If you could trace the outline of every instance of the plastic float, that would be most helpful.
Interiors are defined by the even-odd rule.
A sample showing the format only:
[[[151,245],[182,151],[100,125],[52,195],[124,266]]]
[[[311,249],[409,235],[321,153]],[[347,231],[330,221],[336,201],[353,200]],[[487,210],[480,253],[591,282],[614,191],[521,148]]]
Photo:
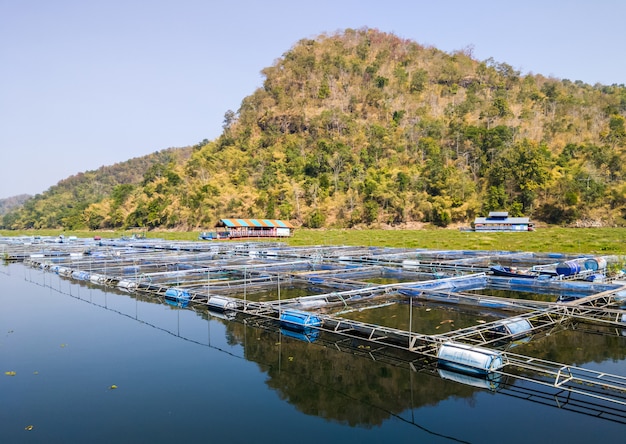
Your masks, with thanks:
[[[165,299],[168,304],[173,305],[180,307],[186,307],[189,303],[190,297],[189,293],[185,290],[177,288],[169,288],[165,293]]]
[[[280,323],[281,327],[292,330],[303,332],[306,328],[319,327],[323,324],[320,318],[310,313],[302,311],[292,310],[285,310],[280,316]]]
[[[237,303],[233,300],[228,298],[217,296],[212,296],[208,299],[207,303],[209,310],[221,312],[224,312],[228,310],[235,310],[237,307]]]
[[[446,342],[440,346],[437,356],[439,364],[446,368],[465,373],[483,375],[496,371],[503,367],[504,363],[501,353],[496,351],[478,347],[474,347],[460,343]]]

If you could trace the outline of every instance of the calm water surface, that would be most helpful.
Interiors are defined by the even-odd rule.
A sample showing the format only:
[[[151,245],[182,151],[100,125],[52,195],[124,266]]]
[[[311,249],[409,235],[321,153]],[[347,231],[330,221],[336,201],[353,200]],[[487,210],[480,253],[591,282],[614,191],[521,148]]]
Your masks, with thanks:
[[[626,418],[616,421],[558,407],[550,398],[540,403],[515,394],[526,387],[518,382],[511,386],[501,381],[472,380],[431,370],[411,371],[407,365],[391,364],[324,346],[321,341],[311,344],[188,309],[176,309],[148,296],[131,295],[82,284],[18,264],[0,267],[0,420],[0,443],[290,443],[349,442],[370,443],[393,442],[451,443],[608,442],[624,442]],[[626,375],[626,337],[615,331],[566,331],[519,347],[525,353]]]

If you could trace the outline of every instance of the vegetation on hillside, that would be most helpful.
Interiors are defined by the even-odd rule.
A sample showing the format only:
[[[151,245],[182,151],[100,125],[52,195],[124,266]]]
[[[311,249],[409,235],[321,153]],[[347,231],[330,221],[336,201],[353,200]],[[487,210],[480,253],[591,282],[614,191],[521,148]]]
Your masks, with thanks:
[[[1,216],[21,207],[31,196],[27,194],[20,194],[22,195],[13,196],[8,198],[0,199],[0,216]]]
[[[138,183],[152,171],[166,168],[162,165],[183,163],[191,153],[191,148],[170,148],[145,156],[75,175],[63,180],[43,193],[24,201],[22,207],[16,211],[9,212],[3,217],[1,225],[5,228],[18,229],[65,228],[71,230],[81,228],[98,229],[102,223],[102,217],[90,210],[101,204],[128,194],[135,190]],[[114,220],[118,217],[113,209],[106,217]],[[125,221],[119,218],[117,226],[124,226]]]
[[[126,182],[100,194],[89,190],[90,199],[83,199],[83,185],[68,189],[62,197],[54,187],[21,211],[4,217],[6,228],[82,226],[94,229],[136,226],[187,229],[212,226],[222,217],[282,218],[311,228],[398,225],[425,222],[444,227],[454,222],[466,224],[492,210],[507,210],[512,216],[525,215],[546,223],[624,225],[626,214],[625,149],[626,141],[626,86],[589,85],[582,82],[521,73],[506,63],[474,60],[470,48],[449,54],[375,29],[349,30],[300,41],[263,72],[265,84],[243,100],[238,112],[226,111],[221,137],[195,145],[190,156],[147,167],[140,181]],[[48,208],[68,208],[73,207],[64,217],[49,217]]]

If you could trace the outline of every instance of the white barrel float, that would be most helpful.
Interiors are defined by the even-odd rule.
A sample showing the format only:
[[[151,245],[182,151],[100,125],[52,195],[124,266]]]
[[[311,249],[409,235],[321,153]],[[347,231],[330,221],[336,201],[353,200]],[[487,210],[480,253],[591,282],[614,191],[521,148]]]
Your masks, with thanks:
[[[516,337],[526,335],[532,330],[532,326],[528,320],[523,318],[515,317],[516,318],[511,318],[498,322],[495,328],[495,332],[511,335]]]
[[[297,331],[303,331],[308,328],[319,327],[323,324],[320,318],[308,312],[295,310],[284,310],[280,316],[280,323],[281,327]]]
[[[595,257],[597,258],[592,258],[584,260],[584,268],[587,270],[591,270],[595,271],[602,270],[606,269],[607,265],[607,260],[603,257]]]
[[[238,307],[234,300],[225,297],[215,296],[211,296],[208,300],[207,304],[209,309],[211,310],[223,312],[229,310],[234,310]]]
[[[446,342],[440,346],[437,356],[439,364],[448,368],[470,374],[486,374],[493,371],[499,370],[504,364],[502,356],[500,352],[478,347],[474,347],[460,343]]]
[[[402,267],[411,270],[415,270],[419,269],[420,264],[420,260],[403,260],[402,263]]]
[[[306,308],[311,309],[318,308],[326,305],[329,303],[325,300],[320,298],[320,299],[301,300],[297,300],[298,305],[302,308]]]
[[[90,277],[89,281],[95,284],[100,284],[105,282],[106,278],[104,275],[98,274],[91,274]]]
[[[64,267],[60,267],[56,270],[59,275],[68,277],[71,276],[72,271],[70,268]]]
[[[137,283],[133,281],[125,280],[121,280],[117,283],[117,287],[121,288],[122,289],[130,291],[136,289],[137,287]]]
[[[572,260],[563,262],[557,264],[556,269],[556,274],[564,276],[571,276],[577,274],[581,271],[581,264],[577,261]]]

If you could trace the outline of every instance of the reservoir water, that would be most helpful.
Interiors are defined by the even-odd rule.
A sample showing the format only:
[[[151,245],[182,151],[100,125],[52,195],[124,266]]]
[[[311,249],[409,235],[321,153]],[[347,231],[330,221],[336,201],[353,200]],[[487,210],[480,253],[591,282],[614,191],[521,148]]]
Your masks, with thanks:
[[[347,349],[321,341],[307,342],[281,332],[255,328],[213,316],[200,309],[172,307],[151,296],[122,292],[62,278],[55,274],[19,264],[0,265],[0,442],[5,443],[338,443],[359,442],[466,443],[623,442],[626,429],[626,408],[541,388],[519,380],[488,380],[381,359],[367,347]],[[520,353],[626,376],[626,331],[590,326],[556,332],[517,347]],[[381,316],[402,317],[408,314],[389,312]],[[442,322],[437,317],[430,327],[434,328]],[[464,319],[445,315],[459,324]]]

